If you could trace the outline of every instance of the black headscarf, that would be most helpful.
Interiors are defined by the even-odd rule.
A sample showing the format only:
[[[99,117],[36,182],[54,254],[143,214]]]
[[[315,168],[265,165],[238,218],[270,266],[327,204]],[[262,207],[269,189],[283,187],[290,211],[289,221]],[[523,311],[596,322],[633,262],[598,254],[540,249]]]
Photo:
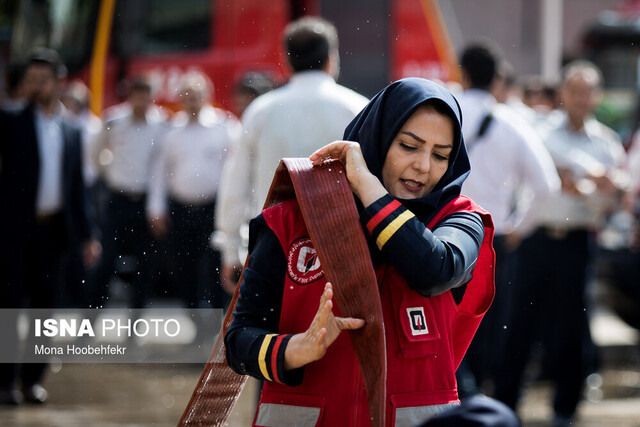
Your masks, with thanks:
[[[470,171],[470,165],[461,130],[462,116],[458,102],[448,90],[428,80],[417,78],[406,78],[392,83],[372,98],[368,104],[345,129],[344,139],[357,142],[361,145],[363,156],[370,171],[382,182],[382,169],[389,149],[395,137],[405,123],[418,107],[426,103],[433,105],[439,104],[436,108],[445,110],[452,119],[454,131],[454,142],[447,171],[429,194],[419,199],[401,200],[422,222],[427,222],[448,202],[459,195],[463,183]]]

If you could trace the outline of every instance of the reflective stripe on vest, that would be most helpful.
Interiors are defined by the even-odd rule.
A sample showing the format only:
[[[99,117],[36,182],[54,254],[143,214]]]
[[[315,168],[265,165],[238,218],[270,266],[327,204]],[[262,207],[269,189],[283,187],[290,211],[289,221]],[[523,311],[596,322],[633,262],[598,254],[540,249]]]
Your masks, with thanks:
[[[422,423],[445,410],[459,405],[458,401],[445,404],[425,406],[400,408],[396,409],[395,418],[395,427],[413,427]]]
[[[266,403],[260,405],[255,425],[263,427],[281,427],[281,426],[310,427],[315,426],[320,416],[320,408],[314,407],[307,407]]]

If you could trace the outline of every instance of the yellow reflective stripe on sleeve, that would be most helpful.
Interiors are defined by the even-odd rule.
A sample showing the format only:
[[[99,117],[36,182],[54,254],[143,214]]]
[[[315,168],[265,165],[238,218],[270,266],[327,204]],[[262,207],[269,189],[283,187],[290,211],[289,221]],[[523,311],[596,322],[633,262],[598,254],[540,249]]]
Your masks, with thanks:
[[[376,239],[376,243],[380,251],[382,248],[395,232],[407,221],[415,216],[411,211],[406,210],[386,226]]]
[[[268,373],[265,359],[267,351],[269,347],[272,338],[278,334],[267,334],[264,339],[259,352],[259,359],[258,361],[260,370],[263,375],[268,381],[272,381],[272,380]]]

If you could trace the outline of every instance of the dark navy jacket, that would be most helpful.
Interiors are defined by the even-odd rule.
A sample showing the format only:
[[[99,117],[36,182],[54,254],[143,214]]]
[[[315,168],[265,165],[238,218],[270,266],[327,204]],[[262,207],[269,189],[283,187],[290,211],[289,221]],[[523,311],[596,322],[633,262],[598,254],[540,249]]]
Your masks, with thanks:
[[[0,112],[0,235],[4,239],[11,239],[29,232],[35,225],[37,189],[40,169],[34,106],[29,106],[16,114]],[[91,233],[86,207],[85,190],[82,173],[82,151],[80,130],[63,118],[61,127],[63,134],[63,155],[62,210],[68,243],[86,241]]]

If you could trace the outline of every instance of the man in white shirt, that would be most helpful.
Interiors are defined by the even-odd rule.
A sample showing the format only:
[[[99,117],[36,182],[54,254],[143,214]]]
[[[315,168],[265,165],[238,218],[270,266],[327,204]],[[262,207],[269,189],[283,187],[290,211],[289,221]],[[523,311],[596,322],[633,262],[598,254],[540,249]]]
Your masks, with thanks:
[[[119,114],[110,119],[106,118],[102,130],[91,146],[91,157],[105,184],[108,195],[102,223],[102,236],[103,254],[94,272],[92,282],[94,288],[91,302],[91,306],[102,306],[109,296],[108,285],[116,268],[113,263],[119,255],[134,255],[137,262],[132,275],[132,303],[134,308],[142,308],[146,306],[150,297],[151,275],[149,261],[153,248],[145,213],[147,192],[151,178],[150,168],[160,139],[165,131],[164,125],[158,114],[151,114],[151,86],[145,78],[140,77],[133,80],[127,105],[119,109]]]
[[[630,184],[629,191],[625,197],[625,206],[626,210],[633,218],[631,229],[627,238],[628,245],[640,255],[640,135],[637,130],[628,152],[628,157],[626,165],[626,170],[629,176]],[[637,301],[640,303],[640,299]]]
[[[196,72],[185,75],[180,85],[180,95],[185,109],[177,114],[175,126],[161,142],[160,149],[152,170],[152,179],[146,211],[155,238],[161,239],[170,234],[170,245],[175,266],[174,278],[187,308],[210,306],[221,309],[226,295],[219,286],[220,254],[210,246],[209,239],[212,232],[216,200],[222,170],[230,149],[241,134],[241,125],[231,114],[207,104],[212,91],[209,82],[202,74]]]
[[[245,110],[242,120],[244,134],[233,150],[224,169],[216,215],[217,243],[222,249],[223,263],[221,280],[225,289],[231,294],[235,287],[234,274],[241,266],[239,250],[241,243],[240,229],[251,218],[259,213],[265,200],[274,172],[282,157],[305,157],[325,144],[342,137],[345,127],[367,103],[366,98],[336,83],[339,65],[337,33],[333,25],[319,18],[303,18],[292,23],[285,29],[284,40],[289,63],[294,73],[287,85],[259,97]]]
[[[99,117],[94,114],[89,108],[89,99],[90,95],[88,87],[81,80],[75,80],[69,83],[62,94],[61,99],[69,114],[68,118],[78,126],[82,130],[83,160],[83,174],[87,188],[91,189],[97,181],[97,173],[95,165],[90,156],[91,151],[89,149],[92,141],[100,132],[102,128],[102,123]]]
[[[463,114],[463,133],[471,164],[471,172],[461,191],[491,213],[495,228],[494,247],[496,254],[496,295],[491,308],[485,317],[463,363],[463,373],[467,362],[478,384],[493,379],[498,361],[494,352],[500,342],[507,310],[512,258],[511,253],[520,241],[531,233],[537,225],[540,204],[554,192],[559,190],[560,182],[551,158],[533,129],[518,115],[505,105],[497,103],[490,91],[494,83],[501,58],[496,48],[487,43],[467,46],[461,57],[464,93],[458,98]],[[473,393],[473,378],[466,379],[459,377],[462,391]],[[531,194],[531,200],[525,201],[518,197],[523,188]]]
[[[562,182],[562,191],[546,199],[541,205],[541,226],[519,249],[519,263],[517,267],[517,280],[514,285],[511,314],[507,323],[506,344],[507,354],[496,385],[496,397],[514,408],[517,404],[522,377],[538,327],[543,324],[543,342],[548,360],[554,364],[550,372],[555,383],[556,392],[554,397],[555,425],[570,425],[581,396],[583,382],[589,368],[591,355],[585,353],[585,349],[593,349],[587,322],[585,291],[593,247],[593,233],[598,229],[604,214],[617,204],[624,178],[620,170],[625,160],[625,153],[616,134],[593,117],[592,112],[599,98],[601,74],[594,65],[585,61],[577,61],[565,66],[560,94],[565,113],[563,119],[551,126],[543,141],[554,161]]]
[[[472,167],[472,171],[462,190],[492,214],[497,236],[511,236],[521,240],[536,228],[539,215],[538,204],[560,188],[560,183],[552,159],[534,130],[522,119],[507,107],[498,103],[489,91],[495,72],[491,72],[491,63],[496,64],[500,60],[490,48],[483,46],[470,46],[463,55],[462,60],[464,93],[458,97],[464,117],[463,131]],[[530,203],[514,203],[514,196],[518,188],[524,185],[530,189],[534,198]]]

